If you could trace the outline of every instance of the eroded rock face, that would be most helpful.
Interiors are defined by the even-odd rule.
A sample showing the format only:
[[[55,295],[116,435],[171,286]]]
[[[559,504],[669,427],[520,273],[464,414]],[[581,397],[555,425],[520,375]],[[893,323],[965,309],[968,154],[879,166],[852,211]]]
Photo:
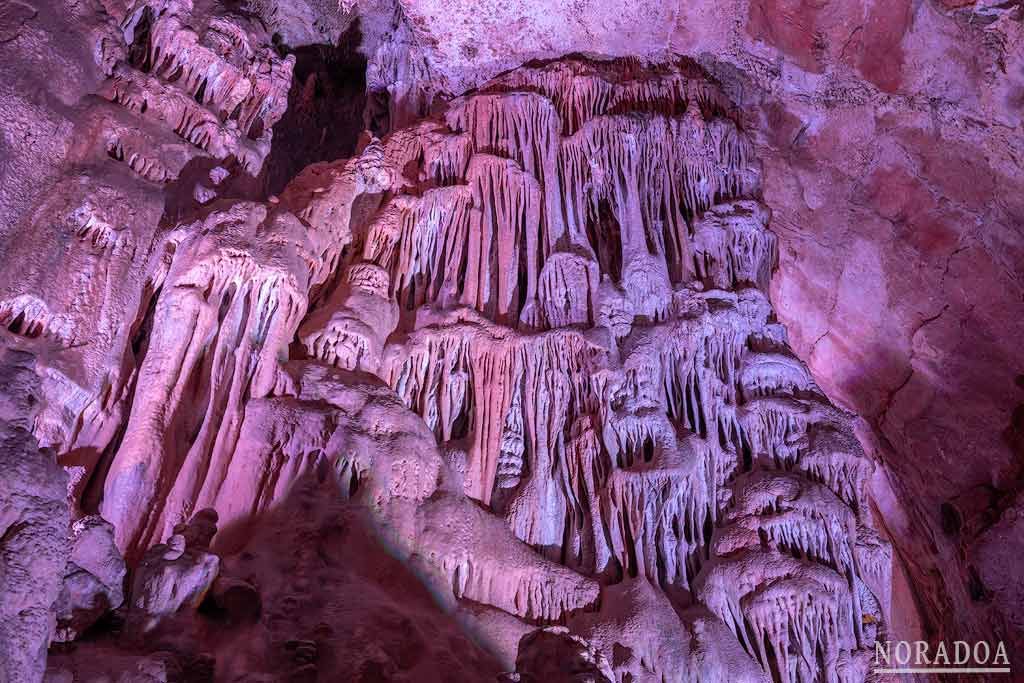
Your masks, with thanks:
[[[0,681],[38,681],[46,668],[46,651],[54,634],[55,620],[52,607],[58,598],[70,552],[67,536],[69,517],[66,495],[67,476],[56,463],[53,452],[39,447],[31,431],[31,423],[38,406],[38,380],[32,371],[33,357],[27,352],[5,347],[0,358],[0,376],[7,389],[0,404],[0,461],[4,474],[0,479],[0,594]]]
[[[353,157],[308,166],[277,196],[260,196],[295,62],[282,40],[336,40],[371,3],[165,1],[96,6],[90,23],[93,66],[59,113],[70,126],[44,177],[51,191],[11,206],[0,272],[0,319],[18,378],[41,375],[41,410],[14,401],[5,456],[43,493],[23,501],[12,489],[9,533],[0,541],[19,611],[3,633],[18,680],[38,680],[49,640],[73,640],[50,657],[52,680],[520,680],[864,681],[876,640],[953,628],[944,605],[964,607],[963,634],[1016,637],[1015,613],[969,609],[994,597],[1018,605],[1022,587],[1009,572],[1020,536],[1015,471],[999,450],[984,457],[996,474],[961,493],[943,468],[935,484],[894,457],[933,437],[907,435],[925,413],[946,424],[914,379],[923,358],[939,364],[952,331],[901,359],[900,346],[969,300],[966,294],[926,317],[918,275],[896,263],[943,260],[942,287],[960,254],[1007,244],[998,278],[1013,271],[1013,231],[977,250],[941,228],[952,215],[1002,225],[1017,215],[1011,201],[977,213],[1002,181],[966,146],[935,152],[922,130],[925,70],[903,50],[947,10],[929,3],[878,10],[851,2],[794,11],[784,3],[669,6],[592,7],[514,5],[472,14],[466,26],[510,13],[521,18],[501,39],[467,47],[460,28],[438,31],[441,4],[379,2],[367,27],[367,128]],[[0,38],[35,45],[58,18],[22,10],[3,13]],[[852,249],[833,288],[817,289],[844,252],[798,244],[835,217]],[[991,421],[1006,392],[993,387],[974,410],[1012,449],[1020,446],[1021,420]],[[570,57],[494,72],[580,45],[571,14],[594,49],[660,59]],[[975,6],[942,20],[985,17],[994,36],[1016,41],[1008,7]],[[992,75],[981,100],[1007,130],[1016,125],[993,92],[1013,79]],[[881,254],[872,213],[913,236]],[[867,126],[884,139],[852,151],[838,132]],[[932,109],[937,127],[965,124],[970,107]],[[979,171],[977,189],[951,183],[957,163]],[[994,324],[1009,300],[996,298],[972,310]],[[124,555],[132,572],[127,607],[112,614],[123,598]],[[875,319],[895,343],[876,354]],[[45,559],[29,567],[18,554],[27,542]],[[893,391],[886,384],[906,360],[913,369]],[[826,390],[860,413],[862,421],[828,401]],[[666,54],[684,43],[700,62]],[[885,306],[910,288],[908,309]]]
[[[446,611],[459,610],[479,647],[515,667],[506,680],[547,680],[555,657],[563,674],[601,681],[652,679],[688,670],[693,680],[816,680],[823,666],[842,681],[864,680],[871,645],[889,620],[890,550],[876,534],[865,486],[872,469],[853,435],[850,417],[830,404],[790,348],[765,293],[778,258],[768,210],[758,199],[762,171],[733,106],[694,63],[683,60],[644,68],[632,61],[595,62],[576,58],[518,69],[453,102],[442,114],[368,143],[357,157],[307,168],[275,202],[219,201],[169,230],[123,439],[103,470],[102,512],[116,527],[117,544],[137,565],[122,648],[141,632],[188,661],[209,656],[211,642],[226,647],[215,671],[271,676],[365,676],[422,681],[427,660],[388,653],[383,659],[324,654],[325,643],[362,609],[325,603],[314,586],[336,585],[344,593],[361,581],[389,602],[396,593],[373,577],[374,553],[345,569],[324,543],[352,534],[333,526],[326,509],[355,520],[418,575]],[[232,585],[261,605],[246,616],[225,601]],[[492,656],[479,652],[464,676],[497,675]],[[428,611],[395,605],[401,623],[437,619]],[[281,535],[281,555],[266,555],[270,528]],[[281,520],[306,516],[300,533],[288,535]],[[196,612],[210,589],[212,609]]]
[[[124,582],[126,574],[126,565],[115,543],[113,525],[98,516],[87,516],[77,520],[72,524],[71,553],[70,560],[65,571],[61,593],[54,607],[57,618],[56,641],[67,642],[73,640],[82,634],[109,610],[119,608],[124,600]]]

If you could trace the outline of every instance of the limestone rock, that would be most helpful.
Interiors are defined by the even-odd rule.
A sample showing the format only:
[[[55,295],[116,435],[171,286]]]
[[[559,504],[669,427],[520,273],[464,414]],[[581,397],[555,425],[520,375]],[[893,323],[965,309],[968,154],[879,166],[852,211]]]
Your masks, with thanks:
[[[197,610],[218,577],[221,561],[218,555],[208,552],[209,544],[216,532],[217,513],[212,510],[202,510],[194,516],[190,523],[179,527],[182,533],[176,534],[164,544],[156,544],[146,551],[135,570],[132,582],[129,618],[133,629],[139,629],[142,635],[157,627],[161,620],[183,610]]]
[[[492,680],[503,669],[510,680],[859,682],[873,679],[869,658],[879,638],[1003,639],[1024,648],[1016,556],[1021,545],[1021,320],[1022,8],[994,0],[595,2],[496,0],[17,0],[0,7],[0,347],[0,460],[0,680],[39,681],[49,641],[75,639],[49,652],[52,680]],[[123,601],[124,556],[133,572],[127,609],[96,619]]]
[[[80,635],[107,611],[120,607],[124,599],[125,563],[114,542],[113,527],[99,516],[92,516],[76,520],[72,525],[71,556],[63,581],[63,588],[54,609],[57,615],[56,641],[70,641]]]
[[[0,465],[4,473],[0,480],[0,596],[0,681],[40,681],[45,670],[46,651],[54,634],[55,622],[52,608],[61,591],[61,581],[70,556],[67,534],[69,517],[66,495],[67,477],[57,464],[51,451],[40,448],[31,431],[31,419],[38,403],[38,380],[34,373],[34,359],[31,354],[7,347],[0,351],[0,382],[9,389],[0,400]]]
[[[539,683],[546,680],[555,683],[611,683],[614,679],[608,662],[593,647],[580,637],[571,635],[565,627],[551,627],[537,630],[523,637],[520,644],[516,672],[500,680],[522,683]]]
[[[104,477],[101,511],[116,524],[118,546],[143,559],[134,576],[128,632],[147,633],[174,614],[194,611],[212,588],[212,605],[258,638],[217,666],[290,677],[404,675],[430,666],[390,650],[341,663],[318,631],[335,631],[363,608],[316,604],[315,581],[393,594],[365,575],[379,559],[342,571],[325,545],[333,536],[357,538],[317,516],[280,542],[296,556],[267,559],[261,526],[281,529],[279,505],[296,519],[320,509],[355,521],[419,576],[446,611],[472,604],[504,612],[509,619],[476,619],[478,644],[507,643],[507,631],[564,622],[567,632],[539,631],[516,642],[516,676],[546,678],[552,653],[596,681],[693,671],[693,678],[760,680],[767,671],[788,671],[795,682],[815,680],[814,652],[846,683],[863,679],[866,658],[885,623],[891,561],[865,498],[872,466],[856,443],[849,415],[833,407],[788,345],[766,293],[779,253],[761,202],[761,166],[735,108],[690,60],[673,60],[639,73],[628,60],[596,62],[577,57],[518,69],[451,103],[442,114],[367,143],[355,158],[312,165],[290,184],[278,202],[217,201],[171,228],[124,435]],[[175,648],[201,656],[201,623],[185,619]],[[209,550],[212,542],[232,570],[217,584],[221,558]],[[293,568],[295,585],[281,584],[285,565]],[[416,619],[436,624],[429,611],[415,610]],[[485,657],[463,673],[491,668]],[[218,521],[231,531],[215,538]]]

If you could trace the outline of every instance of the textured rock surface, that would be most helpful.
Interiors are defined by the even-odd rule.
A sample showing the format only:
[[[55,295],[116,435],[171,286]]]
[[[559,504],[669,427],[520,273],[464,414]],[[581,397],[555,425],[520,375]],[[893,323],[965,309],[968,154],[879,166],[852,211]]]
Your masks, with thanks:
[[[572,50],[661,58],[667,51],[692,55],[718,79],[739,107],[765,167],[764,200],[774,209],[773,229],[779,237],[781,262],[771,293],[793,344],[827,394],[866,420],[863,442],[886,467],[875,483],[887,526],[918,582],[917,597],[924,621],[908,630],[937,638],[1012,636],[1016,601],[978,600],[986,592],[977,572],[995,577],[1013,568],[975,551],[995,538],[951,537],[942,531],[941,505],[985,485],[996,492],[991,515],[996,519],[1020,496],[1020,443],[1004,437],[1022,400],[1017,378],[1024,363],[1018,343],[1022,287],[1021,98],[1024,88],[1021,10],[1019,3],[940,1],[879,3],[866,0],[685,2],[576,5],[572,3],[479,3],[459,21],[448,21],[448,0],[402,3],[431,70],[430,88],[443,81],[452,93],[530,58],[553,57]]]
[[[11,463],[3,505],[4,676],[38,681],[50,640],[49,680],[865,681],[875,640],[907,637],[1020,640],[1021,450],[1019,311],[1021,304],[1021,8],[1013,3],[866,2],[531,3],[109,0],[38,8],[19,1],[0,10],[0,106],[5,118],[0,190],[0,317],[7,374],[3,457]]]
[[[216,530],[217,515],[213,510],[207,509],[199,512],[189,523],[179,525],[166,543],[156,544],[147,550],[135,570],[132,583],[129,626],[144,635],[158,626],[160,621],[184,609],[198,609],[217,578],[220,567],[220,558],[207,550]]]
[[[124,600],[124,582],[126,574],[126,565],[115,543],[113,526],[98,516],[88,516],[77,520],[72,524],[70,558],[65,571],[61,593],[54,607],[57,619],[57,631],[55,640],[67,642],[73,640],[82,634],[109,610],[119,608]]]
[[[46,651],[55,629],[55,618],[51,609],[58,597],[70,549],[66,537],[69,521],[66,499],[67,476],[56,463],[53,452],[40,448],[31,431],[31,420],[38,406],[38,381],[32,371],[33,357],[27,352],[6,348],[0,356],[0,377],[6,390],[0,403],[0,465],[4,474],[0,481],[0,592],[4,596],[0,606],[0,681],[40,681],[46,665]]]
[[[431,70],[431,88],[442,80],[453,93],[525,60],[581,51],[659,58],[674,52],[692,55],[717,78],[740,107],[765,167],[764,200],[774,209],[773,229],[780,237],[781,264],[771,294],[796,350],[829,396],[865,419],[873,436],[862,439],[886,466],[876,497],[903,558],[918,578],[923,634],[944,638],[1010,636],[1017,602],[979,599],[975,575],[984,561],[975,538],[949,538],[942,530],[941,505],[982,485],[997,490],[996,518],[1020,495],[1020,447],[1003,437],[1023,399],[1017,378],[1024,363],[1019,344],[1021,318],[1024,208],[1020,202],[1022,183],[1021,106],[1024,89],[1024,35],[1020,3],[940,0],[917,2],[742,0],[658,3],[483,2],[450,21],[451,0],[402,2]],[[987,574],[1002,575],[1011,567],[996,561]]]

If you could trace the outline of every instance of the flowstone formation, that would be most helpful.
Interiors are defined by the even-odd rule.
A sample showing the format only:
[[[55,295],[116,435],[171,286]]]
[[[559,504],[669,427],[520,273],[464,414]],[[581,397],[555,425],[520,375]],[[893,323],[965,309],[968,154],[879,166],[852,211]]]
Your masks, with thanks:
[[[3,580],[19,598],[19,616],[0,630],[2,652],[41,652],[52,641],[48,680],[661,681],[863,682],[874,643],[890,622],[891,549],[876,533],[864,484],[872,469],[852,433],[850,416],[831,405],[791,350],[765,292],[778,259],[758,161],[733,105],[694,63],[568,58],[513,70],[382,139],[365,136],[355,157],[309,166],[276,197],[253,199],[287,101],[292,65],[254,15],[212,3],[170,0],[114,9],[94,55],[107,80],[76,110],[81,132],[52,191],[4,239],[0,322],[17,384],[35,364],[41,404],[10,407],[10,449],[46,491],[0,510]],[[8,656],[16,680],[39,680],[42,661]],[[19,554],[34,543],[47,565],[26,566]]]
[[[34,340],[44,392],[49,398],[35,422],[39,443],[55,448],[72,475],[77,505],[104,452],[116,447],[123,434],[123,417],[131,399],[137,363],[148,340],[151,303],[162,285],[178,235],[173,229],[179,214],[212,201],[222,190],[259,172],[270,149],[271,128],[286,108],[293,57],[279,57],[262,26],[243,14],[183,0],[136,4],[118,16],[105,16],[94,47],[94,58],[106,77],[95,94],[84,97],[71,113],[76,127],[59,175],[39,203],[8,228],[0,245],[0,325],[19,337]]]
[[[756,201],[760,172],[727,101],[687,63],[647,71],[630,61],[595,64],[573,59],[515,71],[450,104],[443,121],[429,121],[386,140],[381,154],[403,172],[365,231],[353,230],[347,273],[375,273],[374,283],[363,291],[399,315],[377,316],[383,330],[348,323],[353,276],[328,323],[302,330],[307,354],[345,369],[376,371],[429,426],[467,494],[503,517],[515,535],[542,555],[602,583],[601,615],[650,616],[659,609],[709,610],[726,624],[764,674],[782,681],[861,680],[867,675],[867,649],[884,626],[891,555],[873,529],[863,485],[870,470],[843,414],[830,405],[789,349],[764,293],[776,257],[766,209]],[[593,615],[577,614],[568,619],[601,643],[619,681],[664,676],[725,679],[724,669],[694,667],[683,633],[694,629],[693,614],[666,621],[678,638],[675,652],[646,655],[648,629],[597,638]],[[456,594],[495,580],[473,557],[454,576]],[[616,594],[633,583],[647,584],[647,604]],[[302,189],[323,171],[315,168],[296,182]],[[380,338],[391,335],[379,357]]]
[[[864,484],[871,469],[851,431],[850,417],[831,405],[789,347],[765,293],[777,258],[769,211],[759,200],[760,168],[732,105],[694,64],[570,59],[522,67],[451,103],[437,116],[364,143],[355,158],[311,165],[271,202],[217,200],[162,232],[117,298],[136,303],[134,332],[114,350],[133,360],[120,413],[102,417],[122,425],[73,488],[75,508],[98,508],[134,571],[121,638],[86,642],[51,658],[51,673],[86,680],[101,668],[88,652],[104,652],[104,676],[136,667],[173,680],[178,670],[223,680],[441,680],[500,680],[717,681],[865,681],[872,647],[888,623],[891,551],[875,532]]]

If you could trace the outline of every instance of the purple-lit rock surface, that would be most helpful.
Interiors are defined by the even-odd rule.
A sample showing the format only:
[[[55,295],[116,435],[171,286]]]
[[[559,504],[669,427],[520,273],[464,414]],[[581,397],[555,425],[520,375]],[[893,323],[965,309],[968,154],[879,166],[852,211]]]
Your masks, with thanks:
[[[987,2],[573,2],[421,0],[91,0],[13,1],[0,8],[0,220],[0,463],[0,682],[159,681],[873,682],[875,642],[901,639],[1006,641],[1013,660],[1022,640],[1024,393],[1021,172],[1024,36],[1020,6]]]

